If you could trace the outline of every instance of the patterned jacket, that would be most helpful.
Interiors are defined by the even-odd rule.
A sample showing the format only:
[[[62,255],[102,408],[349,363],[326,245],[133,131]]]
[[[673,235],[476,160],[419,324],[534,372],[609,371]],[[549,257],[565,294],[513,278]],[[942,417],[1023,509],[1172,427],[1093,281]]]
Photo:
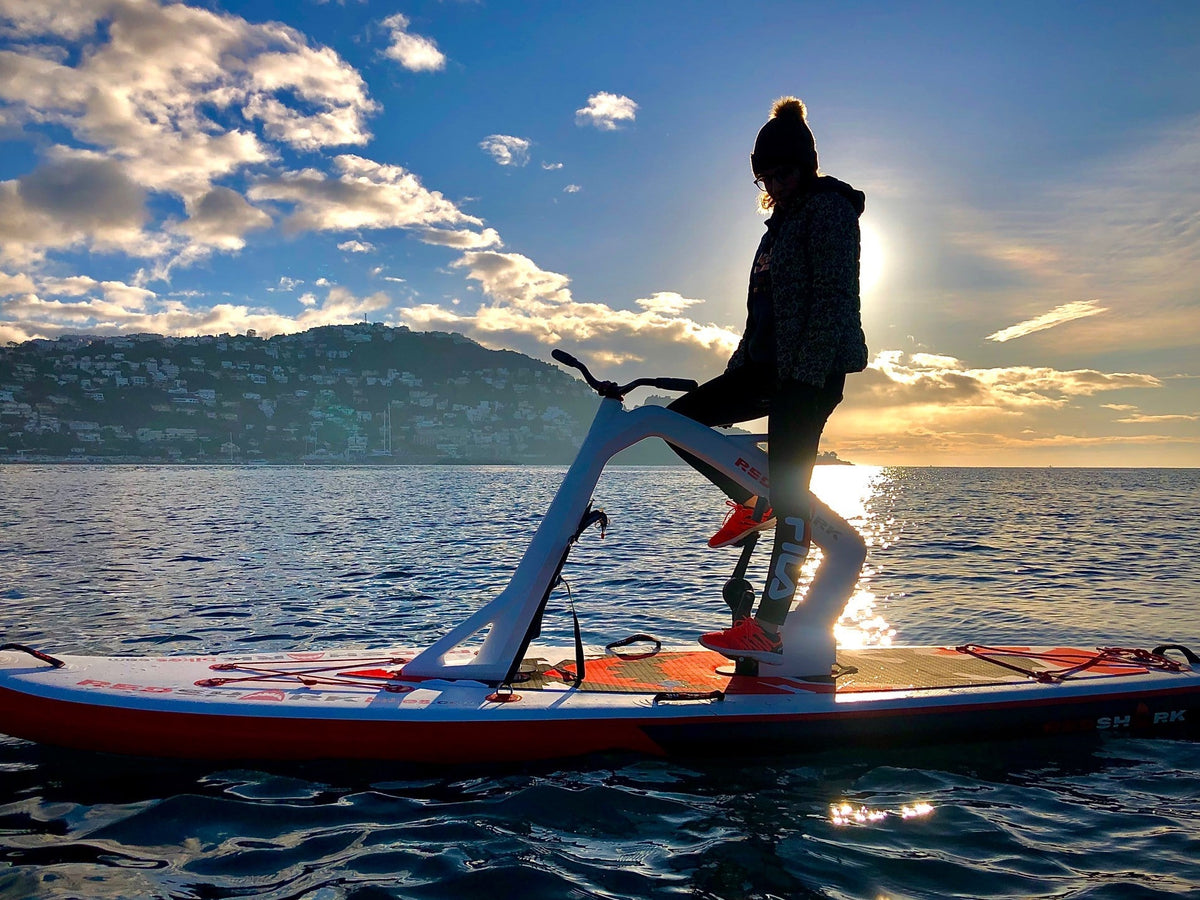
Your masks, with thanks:
[[[774,370],[776,384],[789,379],[820,387],[829,375],[863,371],[868,361],[866,342],[861,323],[859,288],[860,233],[858,219],[865,207],[865,195],[839,180],[822,175],[811,192],[785,208],[777,207],[767,222],[767,230],[756,253],[750,280],[747,324],[741,341],[727,365],[729,371],[750,363]]]

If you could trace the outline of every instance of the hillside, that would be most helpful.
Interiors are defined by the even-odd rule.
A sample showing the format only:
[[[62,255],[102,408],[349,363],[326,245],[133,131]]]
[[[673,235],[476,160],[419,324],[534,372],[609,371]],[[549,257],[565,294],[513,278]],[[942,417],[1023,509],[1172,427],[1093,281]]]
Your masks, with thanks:
[[[0,460],[69,459],[122,462],[319,462],[564,464],[571,460],[596,409],[596,396],[567,371],[515,352],[489,350],[460,335],[360,324],[316,328],[306,332],[261,339],[254,334],[189,337],[142,335],[107,337],[77,336],[0,347]],[[629,463],[670,463],[677,458],[657,440],[630,449],[618,461]]]

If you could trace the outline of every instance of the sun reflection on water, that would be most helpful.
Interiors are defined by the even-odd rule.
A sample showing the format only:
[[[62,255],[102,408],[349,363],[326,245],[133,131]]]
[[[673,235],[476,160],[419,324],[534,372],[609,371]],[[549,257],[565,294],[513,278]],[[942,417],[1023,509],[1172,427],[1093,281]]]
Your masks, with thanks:
[[[906,820],[930,815],[934,808],[931,804],[924,801],[903,805],[897,810],[872,809],[864,805],[855,806],[847,802],[830,805],[830,821],[835,825],[866,825],[878,823],[892,817],[899,817]]]
[[[838,646],[853,649],[875,646],[891,646],[896,633],[878,609],[878,598],[870,588],[874,571],[870,554],[871,548],[888,546],[896,537],[895,523],[878,501],[887,494],[892,477],[887,469],[873,466],[835,466],[816,466],[812,480],[812,491],[860,532],[868,546],[868,557],[855,591],[834,630]],[[821,556],[815,551],[806,563],[803,577],[806,582],[811,580]]]

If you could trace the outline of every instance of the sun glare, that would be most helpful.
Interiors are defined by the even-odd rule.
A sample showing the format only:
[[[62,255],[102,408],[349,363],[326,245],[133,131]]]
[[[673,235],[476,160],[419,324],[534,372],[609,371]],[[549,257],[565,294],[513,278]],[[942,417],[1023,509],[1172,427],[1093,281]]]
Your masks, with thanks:
[[[830,810],[830,821],[835,825],[867,825],[879,823],[891,817],[898,817],[905,820],[929,816],[934,810],[933,804],[921,801],[916,803],[903,805],[898,809],[873,809],[863,805],[856,805],[846,802],[832,804]]]
[[[860,284],[860,293],[864,295],[873,294],[879,287],[882,281],[886,264],[886,255],[882,236],[871,224],[862,223],[861,229]]]
[[[812,491],[861,532],[869,546],[885,545],[892,539],[890,522],[878,519],[873,509],[874,501],[888,477],[876,466],[816,466],[812,480]],[[887,647],[892,645],[895,631],[882,615],[877,598],[870,586],[872,571],[869,562],[864,568],[858,585],[834,628],[837,645],[843,648]]]

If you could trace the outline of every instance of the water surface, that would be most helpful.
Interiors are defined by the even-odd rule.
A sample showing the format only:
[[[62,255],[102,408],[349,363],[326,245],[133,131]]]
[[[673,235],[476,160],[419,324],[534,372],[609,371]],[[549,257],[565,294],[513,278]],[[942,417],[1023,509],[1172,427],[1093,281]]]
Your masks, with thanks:
[[[1186,740],[1070,740],[862,752],[847,748],[781,759],[760,746],[730,760],[589,759],[561,765],[446,771],[354,764],[229,766],[132,760],[56,751],[0,737],[0,897],[342,898],[603,897],[1192,897],[1200,879],[1200,744]],[[506,583],[562,476],[559,468],[90,467],[0,466],[0,636],[63,653],[162,654],[425,644],[495,595]],[[868,567],[838,632],[842,644],[1005,642],[1143,646],[1172,641],[1200,647],[1200,473],[1194,470],[896,469],[821,467],[813,487],[868,537]],[[687,469],[623,468],[606,473],[595,496],[613,520],[607,537],[588,531],[564,571],[588,642],[598,645],[640,630],[680,643],[725,622],[720,590],[737,554],[704,546],[725,511],[718,496]],[[561,591],[546,617],[544,641],[570,643],[570,616]],[[762,585],[762,558],[750,578]]]

